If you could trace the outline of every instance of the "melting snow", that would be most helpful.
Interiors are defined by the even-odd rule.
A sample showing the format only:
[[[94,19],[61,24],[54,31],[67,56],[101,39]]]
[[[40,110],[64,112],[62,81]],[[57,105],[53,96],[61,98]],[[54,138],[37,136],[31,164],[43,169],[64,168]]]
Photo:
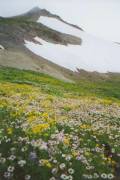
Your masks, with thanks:
[[[120,64],[114,63],[114,67],[112,64],[111,60],[106,60],[106,62],[104,58],[102,58],[102,52],[100,53],[99,51],[99,57],[98,57],[95,59],[91,57],[88,56],[91,55],[90,49],[86,52],[87,51],[83,48],[79,46],[70,45],[68,46],[60,45],[56,45],[45,41],[37,37],[36,40],[39,40],[42,44],[43,45],[36,44],[32,42],[26,41],[25,40],[26,46],[26,47],[36,54],[49,60],[61,66],[68,68],[72,70],[76,70],[76,68],[81,68],[89,71],[93,71],[96,70],[100,72],[113,71],[120,71]],[[112,52],[107,52],[110,54]],[[109,51],[109,49],[107,50]],[[95,53],[96,55],[96,52]]]
[[[2,50],[6,49],[1,45],[0,44],[0,49]]]
[[[54,18],[41,16],[38,21],[39,22],[40,22],[45,25],[55,30],[59,31],[63,33],[69,34],[77,36],[81,36],[81,31],[66,24],[61,21]]]
[[[80,37],[83,41],[81,46],[79,45],[70,45],[66,46],[57,44],[53,44],[45,41],[37,37],[35,39],[41,42],[42,44],[43,45],[39,45],[32,42],[26,41],[26,47],[36,54],[45,58],[61,66],[68,68],[72,70],[76,70],[76,68],[84,69],[90,71],[94,71],[105,72],[109,71],[116,72],[120,72],[120,47],[117,45],[108,41],[103,40],[98,38],[96,38],[88,34],[70,26],[54,18],[44,17],[40,17],[39,22],[40,22],[49,27],[58,31]]]

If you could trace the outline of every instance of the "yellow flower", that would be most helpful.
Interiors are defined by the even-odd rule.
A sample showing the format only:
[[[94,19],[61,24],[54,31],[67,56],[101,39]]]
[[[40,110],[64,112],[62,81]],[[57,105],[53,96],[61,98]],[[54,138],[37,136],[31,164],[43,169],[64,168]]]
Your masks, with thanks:
[[[28,122],[30,123],[36,120],[36,116],[34,115],[29,117],[28,118]]]
[[[111,163],[111,158],[109,158],[111,157],[107,158],[108,162]]]
[[[48,113],[44,113],[41,115],[45,118],[48,118],[49,117]]]
[[[100,147],[100,145],[98,144],[96,144],[96,147]]]
[[[49,168],[53,167],[52,166],[50,162],[46,159],[42,159],[41,161],[41,165],[44,166],[48,167]]]
[[[84,124],[79,126],[81,127],[79,128],[83,129],[87,129],[91,127],[92,126]]]
[[[32,132],[35,134],[40,133],[49,128],[49,124],[45,123],[47,124],[39,124],[35,126],[32,127]]]
[[[45,164],[47,165],[46,166],[49,168],[53,167],[52,166],[50,162],[49,162]]]
[[[9,135],[13,133],[13,129],[12,128],[8,128],[7,131],[7,132]]]
[[[65,137],[63,141],[64,144],[69,146],[70,144],[70,139],[66,137]]]
[[[117,163],[113,160],[112,159],[111,163],[113,167],[116,166]]]
[[[77,155],[80,154],[76,151],[72,151],[72,153],[73,157],[79,156]]]
[[[35,111],[32,111],[27,114],[29,124],[30,123],[31,123],[36,120],[37,120],[37,119],[41,114],[40,113]]]
[[[8,104],[7,100],[1,99],[0,100],[0,108],[2,108],[8,106]]]

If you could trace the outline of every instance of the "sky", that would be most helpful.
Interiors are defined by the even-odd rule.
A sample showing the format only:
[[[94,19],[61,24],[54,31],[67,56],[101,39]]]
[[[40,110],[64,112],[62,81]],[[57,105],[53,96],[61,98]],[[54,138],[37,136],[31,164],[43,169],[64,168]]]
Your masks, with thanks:
[[[0,5],[0,16],[10,16],[20,14],[27,11],[28,10],[35,6],[39,6],[40,8],[44,8],[54,13],[59,15],[64,19],[83,28],[86,32],[95,36],[100,37],[106,40],[117,42],[120,42],[120,0],[1,0]]]

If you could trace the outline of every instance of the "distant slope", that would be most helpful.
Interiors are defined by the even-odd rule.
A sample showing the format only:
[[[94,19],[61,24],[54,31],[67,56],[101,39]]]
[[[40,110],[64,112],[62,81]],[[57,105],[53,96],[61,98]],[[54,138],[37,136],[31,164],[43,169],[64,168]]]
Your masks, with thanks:
[[[81,72],[81,75],[85,78],[79,80],[77,83],[73,83],[65,82],[44,74],[42,73],[33,72],[33,71],[20,70],[13,68],[0,67],[0,83],[11,83],[26,84],[31,85],[34,87],[39,87],[43,92],[61,97],[76,98],[89,97],[93,98],[108,99],[115,102],[115,100],[119,102],[120,103],[120,76],[119,74],[109,74],[109,78],[105,80],[105,78],[103,79],[97,79],[97,73],[93,75],[96,76],[96,80],[95,81],[94,77],[89,77],[90,74],[86,72]]]

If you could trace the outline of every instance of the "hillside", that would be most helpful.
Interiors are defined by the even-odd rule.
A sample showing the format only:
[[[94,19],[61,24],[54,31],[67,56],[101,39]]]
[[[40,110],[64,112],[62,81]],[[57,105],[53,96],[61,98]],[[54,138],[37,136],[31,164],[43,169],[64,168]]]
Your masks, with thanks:
[[[120,162],[119,155],[120,151],[119,144],[120,126],[119,122],[120,110],[119,96],[120,89],[119,82],[120,80],[119,75],[116,81],[114,79],[108,82],[94,82],[82,80],[78,84],[74,84],[61,81],[47,75],[37,73],[30,71],[24,71],[13,69],[0,67],[0,74],[0,140],[1,144],[0,149],[0,179],[4,180],[8,177],[12,180],[25,180],[29,179],[36,180],[48,180],[63,179],[65,178],[77,180],[82,179],[99,179],[101,180],[108,177],[108,179],[119,179],[119,168]]]
[[[107,179],[120,180],[120,68],[118,63],[119,55],[119,45],[99,39],[88,34],[81,28],[66,21],[59,16],[46,10],[36,7],[26,13],[12,17],[0,17],[0,180],[79,180],[96,179],[100,180]]]
[[[50,42],[57,44],[61,44],[65,45],[70,44],[81,44],[81,39],[77,37],[59,32],[49,28],[41,23],[37,23],[33,18],[38,19],[38,15],[42,14],[44,15],[46,11],[38,8],[35,8],[30,11],[24,15],[16,16],[18,17],[4,18],[0,17],[0,43],[4,48],[4,50],[0,50],[0,65],[5,66],[13,67],[23,69],[27,69],[46,73],[54,76],[55,77],[69,81],[69,74],[71,73],[69,70],[62,68],[55,64],[42,57],[38,56],[31,52],[25,47],[25,43],[24,40],[32,41],[36,43],[41,44],[33,39],[35,36],[39,36],[43,39]]]

